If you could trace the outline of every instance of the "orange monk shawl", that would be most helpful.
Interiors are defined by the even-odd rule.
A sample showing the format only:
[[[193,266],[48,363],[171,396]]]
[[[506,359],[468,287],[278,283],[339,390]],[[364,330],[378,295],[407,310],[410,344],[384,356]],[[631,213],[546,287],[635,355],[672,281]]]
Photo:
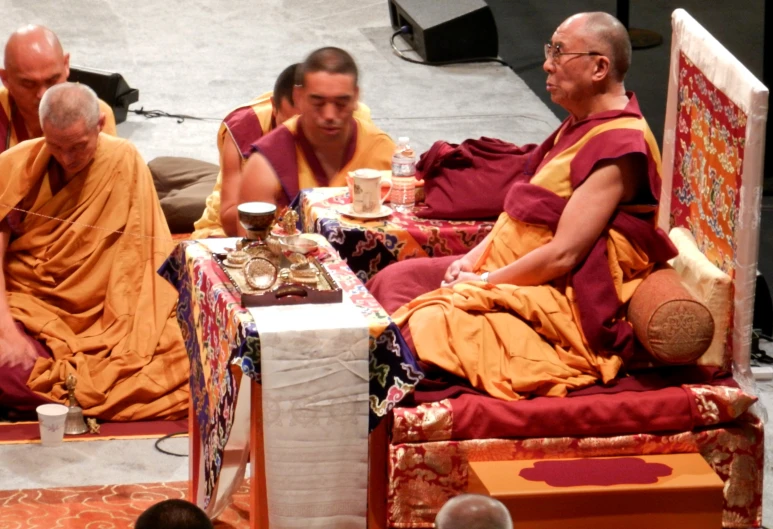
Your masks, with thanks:
[[[523,287],[510,284],[461,283],[427,292],[397,310],[391,317],[399,326],[408,325],[418,358],[468,380],[475,387],[503,400],[514,400],[530,395],[564,396],[568,390],[615,378],[633,341],[630,325],[624,321],[624,306],[654,265],[676,255],[666,235],[655,229],[656,204],[620,208],[585,260],[573,271],[544,285]],[[648,177],[650,200],[660,195],[660,159],[656,144],[632,94],[629,104],[624,110],[601,113],[577,123],[566,122],[534,153],[535,172],[526,175],[530,180],[513,185],[505,201],[505,210],[492,230],[487,248],[474,267],[475,273],[500,269],[551,240],[562,210],[572,193],[591,174],[598,161],[637,153]]]
[[[65,378],[71,372],[78,377],[76,396],[86,415],[111,420],[173,419],[185,416],[188,402],[188,359],[174,312],[178,295],[174,288],[156,273],[172,249],[171,238],[154,189],[151,174],[138,152],[129,142],[101,134],[93,162],[52,197],[47,170],[52,159],[43,139],[26,141],[0,157],[0,189],[0,220],[31,191],[38,194],[21,225],[22,234],[8,245],[4,265],[9,304],[13,318],[23,324],[29,334],[46,344],[53,354],[53,359],[38,359],[26,384],[34,391],[60,403],[66,399]]]

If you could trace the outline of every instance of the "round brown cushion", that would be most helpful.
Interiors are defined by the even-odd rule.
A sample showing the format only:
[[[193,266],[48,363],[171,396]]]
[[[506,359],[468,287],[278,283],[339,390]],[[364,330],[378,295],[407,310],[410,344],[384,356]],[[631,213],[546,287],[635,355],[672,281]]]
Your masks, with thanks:
[[[636,337],[655,360],[667,364],[685,364],[697,360],[710,346],[714,332],[714,322],[711,314],[705,306],[694,298],[683,284],[677,272],[671,268],[664,268],[649,275],[636,290],[630,301],[628,309],[628,320],[632,324]]]

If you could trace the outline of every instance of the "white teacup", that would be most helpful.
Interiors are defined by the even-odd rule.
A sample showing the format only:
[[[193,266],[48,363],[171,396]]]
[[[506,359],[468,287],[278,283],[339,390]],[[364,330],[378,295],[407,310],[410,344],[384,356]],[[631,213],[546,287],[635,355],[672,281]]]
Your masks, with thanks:
[[[68,411],[68,407],[60,404],[45,404],[36,407],[40,428],[41,442],[43,446],[55,446],[61,444],[63,440],[65,423]]]
[[[379,211],[381,206],[389,195],[388,191],[382,198],[381,185],[381,172],[373,169],[357,169],[352,175],[353,180],[352,193],[352,208],[355,213],[375,213]],[[386,181],[390,191],[391,189],[391,182]]]

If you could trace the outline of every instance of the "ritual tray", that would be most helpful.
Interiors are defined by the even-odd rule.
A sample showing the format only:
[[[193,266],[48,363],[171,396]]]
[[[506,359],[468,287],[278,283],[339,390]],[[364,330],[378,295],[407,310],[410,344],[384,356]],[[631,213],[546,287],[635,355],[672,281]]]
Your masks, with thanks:
[[[317,284],[313,285],[291,282],[278,275],[273,285],[266,290],[255,290],[248,284],[244,274],[244,268],[235,268],[225,264],[226,253],[214,253],[213,258],[227,276],[241,296],[241,306],[246,307],[257,307],[283,305],[340,303],[343,297],[342,290],[329,273],[314,257],[308,257],[309,264],[318,270]],[[280,269],[289,265],[289,261],[282,257],[279,265]]]

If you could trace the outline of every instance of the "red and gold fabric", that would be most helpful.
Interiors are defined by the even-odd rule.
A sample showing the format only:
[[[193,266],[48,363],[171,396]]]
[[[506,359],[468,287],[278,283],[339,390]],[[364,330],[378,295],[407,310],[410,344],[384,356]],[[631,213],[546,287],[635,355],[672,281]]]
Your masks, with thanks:
[[[698,431],[669,434],[641,434],[617,436],[549,437],[525,439],[496,439],[415,443],[394,443],[389,446],[388,472],[387,523],[390,528],[432,528],[437,511],[449,499],[468,490],[469,463],[479,461],[495,461],[619,456],[647,454],[700,453],[725,484],[724,496],[723,527],[730,529],[760,528],[762,515],[762,484],[764,464],[763,440],[764,436],[763,423],[747,414],[735,422]]]
[[[420,404],[414,407],[398,407],[394,409],[391,433],[393,443],[415,443],[436,441],[504,438],[517,431],[519,438],[572,437],[679,431],[730,423],[743,415],[757,399],[738,388],[729,376],[699,384],[678,384],[678,379],[689,379],[690,375],[679,369],[662,379],[655,371],[638,378],[633,376],[622,379],[620,384],[610,387],[597,386],[571,393],[565,400],[542,397],[514,402],[507,402],[470,392]],[[422,401],[426,395],[421,389],[414,397]]]
[[[484,239],[493,225],[493,221],[452,221],[425,219],[412,214],[393,212],[387,219],[369,220],[358,220],[341,215],[340,208],[351,202],[345,188],[315,188],[301,192],[300,209],[302,226],[305,232],[319,233],[325,237],[362,281],[366,282],[389,264],[418,257],[438,257],[464,254]]]
[[[732,278],[734,290],[726,346],[737,371],[750,378],[749,362],[751,349],[754,296],[757,270],[766,123],[769,91],[742,63],[684,10],[676,9],[671,17],[673,28],[668,98],[663,146],[663,170],[664,180],[659,225],[665,231],[677,226],[689,230],[704,256]]]

